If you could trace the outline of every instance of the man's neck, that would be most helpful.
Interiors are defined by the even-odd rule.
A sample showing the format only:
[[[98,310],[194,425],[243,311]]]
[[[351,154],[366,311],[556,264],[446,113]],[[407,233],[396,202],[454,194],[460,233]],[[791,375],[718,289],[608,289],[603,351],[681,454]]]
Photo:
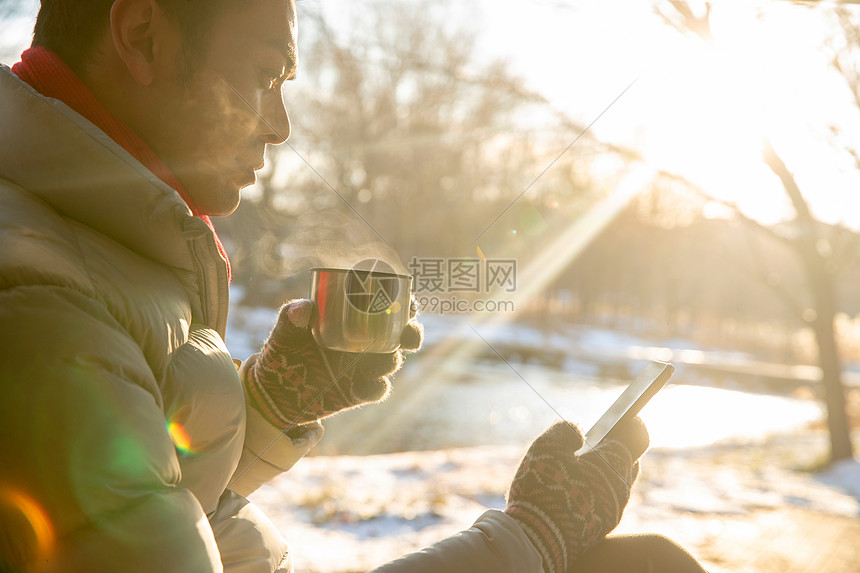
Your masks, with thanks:
[[[21,55],[21,61],[12,67],[12,72],[44,95],[61,101],[94,124],[168,185],[178,192],[195,214],[199,214],[193,204],[187,191],[182,184],[164,163],[131,126],[115,113],[109,110],[123,108],[117,96],[120,90],[99,90],[95,92],[65,64],[58,55],[42,47],[35,47],[27,50]],[[98,86],[98,82],[90,81],[91,85]]]
[[[167,185],[176,190],[189,207],[193,214],[200,217],[215,231],[208,217],[200,213],[193,203],[188,192],[179,180],[139,135],[133,129],[105,107],[89,88],[59,56],[51,51],[41,47],[33,47],[22,53],[21,61],[12,66],[12,72],[45,96],[60,100],[76,112],[91,122],[130,154]],[[215,238],[219,250],[227,263],[229,279],[230,275],[230,266],[226,252],[216,234]]]

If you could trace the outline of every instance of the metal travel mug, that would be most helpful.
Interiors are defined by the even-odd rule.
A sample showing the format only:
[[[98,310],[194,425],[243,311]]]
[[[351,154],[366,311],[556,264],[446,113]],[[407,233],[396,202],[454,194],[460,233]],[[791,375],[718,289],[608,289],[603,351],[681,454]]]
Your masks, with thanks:
[[[357,353],[388,353],[399,349],[401,332],[410,318],[412,276],[393,273],[351,269],[323,268],[312,268],[311,273],[310,299],[316,303],[319,311],[316,322],[312,326],[312,333],[318,344],[328,349]]]

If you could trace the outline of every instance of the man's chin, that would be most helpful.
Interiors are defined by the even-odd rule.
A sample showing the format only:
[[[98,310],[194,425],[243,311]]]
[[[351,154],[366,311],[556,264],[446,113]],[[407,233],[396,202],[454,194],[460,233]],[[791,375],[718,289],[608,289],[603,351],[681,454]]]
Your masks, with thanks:
[[[180,181],[184,184],[194,208],[202,215],[217,217],[229,215],[237,209],[240,201],[240,189],[246,187],[254,182],[255,178],[249,182],[250,177],[245,176],[241,182],[234,172],[228,174],[211,169],[204,173],[200,170],[179,176]]]
[[[209,210],[204,214],[214,217],[223,217],[232,214],[238,207],[240,203],[240,195],[237,190],[235,194],[235,200],[228,203],[226,202],[220,206]]]
[[[194,197],[195,205],[201,214],[213,217],[221,217],[229,215],[235,211],[239,205],[240,201],[240,191],[238,186],[216,190],[213,185],[208,193],[202,197]]]

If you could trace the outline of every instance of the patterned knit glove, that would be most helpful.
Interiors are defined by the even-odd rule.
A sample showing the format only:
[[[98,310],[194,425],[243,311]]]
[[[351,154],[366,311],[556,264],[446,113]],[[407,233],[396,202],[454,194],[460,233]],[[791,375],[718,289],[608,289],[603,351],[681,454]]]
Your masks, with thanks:
[[[564,573],[577,558],[603,538],[618,525],[629,497],[632,484],[638,474],[638,459],[648,446],[647,431],[639,418],[635,419],[615,429],[598,448],[577,457],[573,455],[583,444],[583,436],[577,428],[568,422],[557,422],[534,441],[522,461],[509,490],[506,513],[517,521],[543,558],[546,573]]]
[[[250,404],[275,426],[286,429],[317,420],[363,403],[382,401],[390,391],[389,376],[401,368],[404,351],[417,351],[423,340],[423,326],[413,319],[418,305],[412,304],[411,317],[401,336],[401,349],[389,354],[349,353],[324,349],[317,344],[309,330],[318,309],[314,303],[306,298],[288,302],[280,309],[278,319],[260,354],[251,358],[246,368],[245,385]]]

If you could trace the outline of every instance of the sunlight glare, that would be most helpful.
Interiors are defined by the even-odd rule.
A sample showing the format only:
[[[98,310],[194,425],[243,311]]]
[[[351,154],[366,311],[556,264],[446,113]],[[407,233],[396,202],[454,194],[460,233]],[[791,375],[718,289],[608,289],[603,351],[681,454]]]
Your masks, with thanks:
[[[543,245],[528,264],[519,272],[530,278],[527,284],[516,292],[516,305],[522,309],[529,300],[536,296],[561,272],[576,259],[629,204],[639,193],[648,188],[646,184],[655,174],[648,166],[636,165],[624,175],[606,197],[594,204],[555,239]],[[481,337],[487,337],[515,318],[516,313],[482,313],[475,311],[464,322],[461,331],[462,339],[438,345],[424,352],[425,362],[434,365],[421,373],[422,379],[437,381],[454,380],[488,345]],[[437,384],[424,384],[413,390],[409,397],[404,397],[401,409],[396,414],[377,424],[366,434],[363,441],[371,451],[380,445],[392,433],[396,433],[398,425],[407,423],[412,411],[420,408],[431,393],[440,390]]]
[[[641,416],[649,431],[652,447],[681,448],[709,445],[721,440],[733,438],[755,439],[764,438],[766,434],[790,430],[808,423],[819,421],[822,415],[821,406],[815,402],[765,395],[760,395],[707,387],[672,385],[661,391],[643,411]],[[774,400],[781,401],[778,406],[774,406]]]
[[[809,16],[809,10],[771,10],[760,18],[752,8],[724,6],[713,12],[724,16],[713,21],[714,41],[690,40],[682,53],[663,65],[663,70],[649,75],[642,81],[643,114],[646,125],[641,140],[646,160],[659,169],[681,175],[715,198],[738,205],[745,214],[768,225],[788,219],[794,214],[779,181],[762,160],[765,141],[770,140],[793,171],[814,211],[834,222],[844,216],[843,206],[846,170],[834,169],[835,153],[824,129],[829,124],[844,125],[848,108],[840,100],[844,95],[821,47],[826,32],[822,20]]]

